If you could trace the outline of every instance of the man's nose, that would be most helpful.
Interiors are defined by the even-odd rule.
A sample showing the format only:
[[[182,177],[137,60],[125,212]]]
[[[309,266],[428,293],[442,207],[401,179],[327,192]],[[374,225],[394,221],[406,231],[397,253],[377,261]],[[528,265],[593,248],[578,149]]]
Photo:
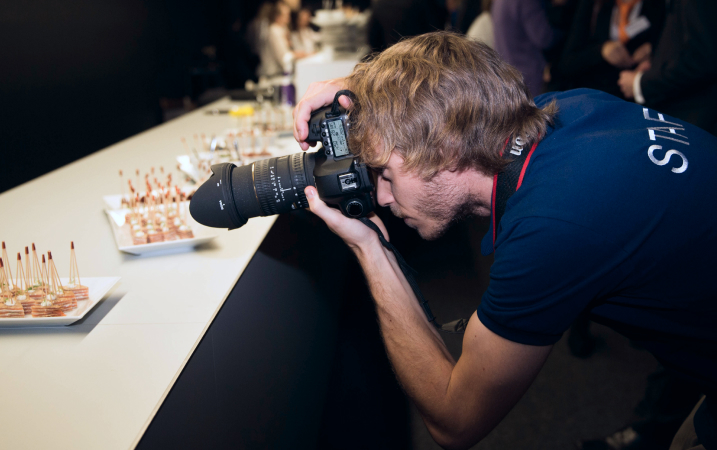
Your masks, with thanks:
[[[385,207],[392,203],[394,199],[392,195],[390,187],[390,183],[386,181],[382,176],[378,176],[376,189],[377,195],[377,201],[380,206]]]

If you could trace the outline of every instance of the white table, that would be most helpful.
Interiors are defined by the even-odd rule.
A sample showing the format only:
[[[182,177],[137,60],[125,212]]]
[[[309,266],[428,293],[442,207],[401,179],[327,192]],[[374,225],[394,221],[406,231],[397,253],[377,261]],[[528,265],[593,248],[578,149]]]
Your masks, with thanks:
[[[175,156],[184,153],[180,137],[191,139],[194,133],[220,133],[233,125],[231,117],[205,115],[204,110],[228,108],[231,102],[223,100],[121,142],[0,195],[1,220],[0,239],[6,242],[11,255],[35,241],[39,251],[52,250],[62,277],[69,271],[69,241],[74,240],[81,277],[121,276],[120,285],[79,324],[58,328],[0,329],[0,448],[17,449],[128,449],[136,445],[227,296],[277,217],[253,218],[243,228],[231,232],[217,230],[219,237],[210,244],[189,252],[133,256],[118,252],[103,207],[102,195],[116,194],[120,188],[118,170],[133,174],[135,168],[175,167]]]

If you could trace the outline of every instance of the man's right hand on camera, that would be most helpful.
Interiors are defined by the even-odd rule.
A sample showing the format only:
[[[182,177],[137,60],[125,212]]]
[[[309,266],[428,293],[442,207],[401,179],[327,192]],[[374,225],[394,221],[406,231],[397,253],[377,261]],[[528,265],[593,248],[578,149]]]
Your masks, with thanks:
[[[336,93],[345,88],[345,81],[343,77],[336,79],[312,83],[293,111],[294,125],[294,136],[302,150],[308,150],[310,145],[307,141],[309,129],[308,128],[308,122],[313,111],[325,106],[332,104]],[[351,104],[350,99],[345,96],[341,96],[339,102],[343,108],[348,108]]]

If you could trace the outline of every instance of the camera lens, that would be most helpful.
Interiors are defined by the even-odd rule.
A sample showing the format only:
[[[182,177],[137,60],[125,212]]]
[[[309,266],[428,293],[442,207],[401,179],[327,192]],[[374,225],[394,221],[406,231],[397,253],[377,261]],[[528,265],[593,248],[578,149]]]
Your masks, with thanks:
[[[190,204],[190,213],[197,222],[212,227],[233,229],[243,226],[249,218],[260,216],[268,216],[308,207],[308,203],[304,193],[304,188],[309,185],[313,185],[313,174],[315,153],[301,153],[257,161],[250,165],[238,167],[229,163],[212,165],[212,175],[195,193]]]
[[[274,215],[308,207],[308,202],[304,193],[304,188],[310,184],[306,181],[312,179],[314,153],[296,153],[291,155],[266,159],[253,163],[253,170],[254,187],[264,215]]]

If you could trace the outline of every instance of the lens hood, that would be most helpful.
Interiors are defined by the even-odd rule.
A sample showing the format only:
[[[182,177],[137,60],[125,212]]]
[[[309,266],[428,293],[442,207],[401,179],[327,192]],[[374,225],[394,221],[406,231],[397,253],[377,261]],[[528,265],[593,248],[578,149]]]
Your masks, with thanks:
[[[236,166],[230,163],[211,165],[212,174],[208,180],[197,189],[193,196],[189,206],[190,213],[194,220],[201,224],[209,227],[235,229],[240,227],[247,223],[247,219],[243,217],[237,210],[232,187],[232,173]]]

